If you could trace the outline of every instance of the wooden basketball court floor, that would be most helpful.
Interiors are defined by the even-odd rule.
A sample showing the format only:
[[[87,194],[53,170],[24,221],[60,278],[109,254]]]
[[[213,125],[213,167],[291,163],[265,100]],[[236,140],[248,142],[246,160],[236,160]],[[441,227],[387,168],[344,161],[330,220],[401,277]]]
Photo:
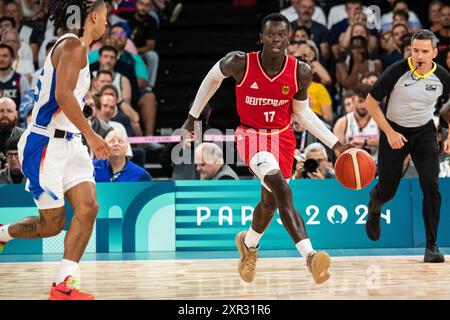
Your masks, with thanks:
[[[423,249],[410,249],[403,255],[392,255],[405,252],[398,249],[387,251],[377,249],[375,256],[369,251],[357,256],[344,256],[329,251],[332,259],[330,280],[320,285],[314,283],[306,267],[304,259],[298,257],[296,252],[270,254],[270,252],[262,252],[257,267],[257,275],[255,281],[250,284],[243,282],[237,274],[237,253],[233,252],[169,254],[157,256],[133,254],[131,260],[119,260],[122,258],[131,259],[125,255],[86,255],[81,263],[81,285],[83,290],[95,294],[99,300],[117,299],[124,300],[177,300],[225,300],[256,299],[260,300],[293,299],[305,300],[320,299],[434,299],[450,299],[450,273],[449,262],[441,264],[426,264],[422,262]],[[47,299],[50,286],[58,270],[60,256],[49,255],[45,256],[2,256],[0,260],[0,300],[34,300]],[[449,249],[440,250],[446,254],[450,253]],[[445,257],[450,261],[450,256]]]

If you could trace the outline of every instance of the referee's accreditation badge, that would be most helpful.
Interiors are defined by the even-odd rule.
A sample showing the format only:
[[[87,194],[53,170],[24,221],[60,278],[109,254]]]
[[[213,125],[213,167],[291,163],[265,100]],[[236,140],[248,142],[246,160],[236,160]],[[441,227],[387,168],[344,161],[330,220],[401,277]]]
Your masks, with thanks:
[[[290,87],[287,85],[283,85],[282,88],[282,93],[284,94],[288,94],[290,90]]]

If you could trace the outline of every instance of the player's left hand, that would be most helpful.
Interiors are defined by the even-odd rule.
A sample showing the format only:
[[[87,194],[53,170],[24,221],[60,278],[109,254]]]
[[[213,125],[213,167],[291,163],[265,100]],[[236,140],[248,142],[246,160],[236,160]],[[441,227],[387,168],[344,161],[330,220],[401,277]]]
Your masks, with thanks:
[[[447,139],[444,141],[443,148],[444,152],[447,152],[445,153],[450,154],[450,134]]]
[[[338,141],[333,147],[333,149],[332,149],[336,156],[337,157],[338,157],[344,152],[349,149],[354,148],[356,147],[352,144],[343,144]]]

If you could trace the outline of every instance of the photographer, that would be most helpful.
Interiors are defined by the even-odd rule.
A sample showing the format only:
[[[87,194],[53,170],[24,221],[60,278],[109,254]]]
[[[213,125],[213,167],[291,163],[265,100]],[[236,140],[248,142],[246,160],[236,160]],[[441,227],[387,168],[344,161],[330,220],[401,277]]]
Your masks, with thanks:
[[[329,179],[335,177],[334,170],[329,167],[327,153],[325,147],[320,143],[312,143],[305,149],[305,153],[299,156],[297,161],[296,168],[293,179]]]

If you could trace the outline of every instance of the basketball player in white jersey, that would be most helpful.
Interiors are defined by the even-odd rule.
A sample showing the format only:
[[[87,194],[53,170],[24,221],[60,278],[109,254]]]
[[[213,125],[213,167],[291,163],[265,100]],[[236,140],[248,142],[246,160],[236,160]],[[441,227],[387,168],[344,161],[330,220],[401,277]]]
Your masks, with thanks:
[[[358,148],[363,149],[370,153],[375,158],[377,157],[379,136],[379,130],[375,121],[366,110],[364,103],[368,93],[370,92],[371,86],[363,84],[359,84],[354,90],[355,110],[338,119],[333,130],[333,132],[338,138],[341,143],[351,143]]]
[[[83,114],[84,98],[90,86],[90,75],[87,55],[90,44],[102,37],[105,31],[107,10],[103,0],[54,0],[50,7],[50,18],[57,29],[65,34],[59,39],[47,57],[35,90],[36,94],[31,123],[19,142],[19,156],[24,174],[28,179],[26,187],[32,194],[39,210],[40,216],[27,218],[20,222],[0,227],[0,246],[15,238],[42,238],[55,236],[62,231],[66,223],[64,197],[68,199],[74,210],[74,215],[64,240],[64,254],[57,280],[51,288],[49,300],[93,300],[94,296],[80,291],[77,284],[80,274],[78,265],[90,238],[98,209],[92,163],[86,147],[81,143],[81,134],[85,137],[90,147],[98,158],[108,158],[109,149],[105,141],[93,131]]]

